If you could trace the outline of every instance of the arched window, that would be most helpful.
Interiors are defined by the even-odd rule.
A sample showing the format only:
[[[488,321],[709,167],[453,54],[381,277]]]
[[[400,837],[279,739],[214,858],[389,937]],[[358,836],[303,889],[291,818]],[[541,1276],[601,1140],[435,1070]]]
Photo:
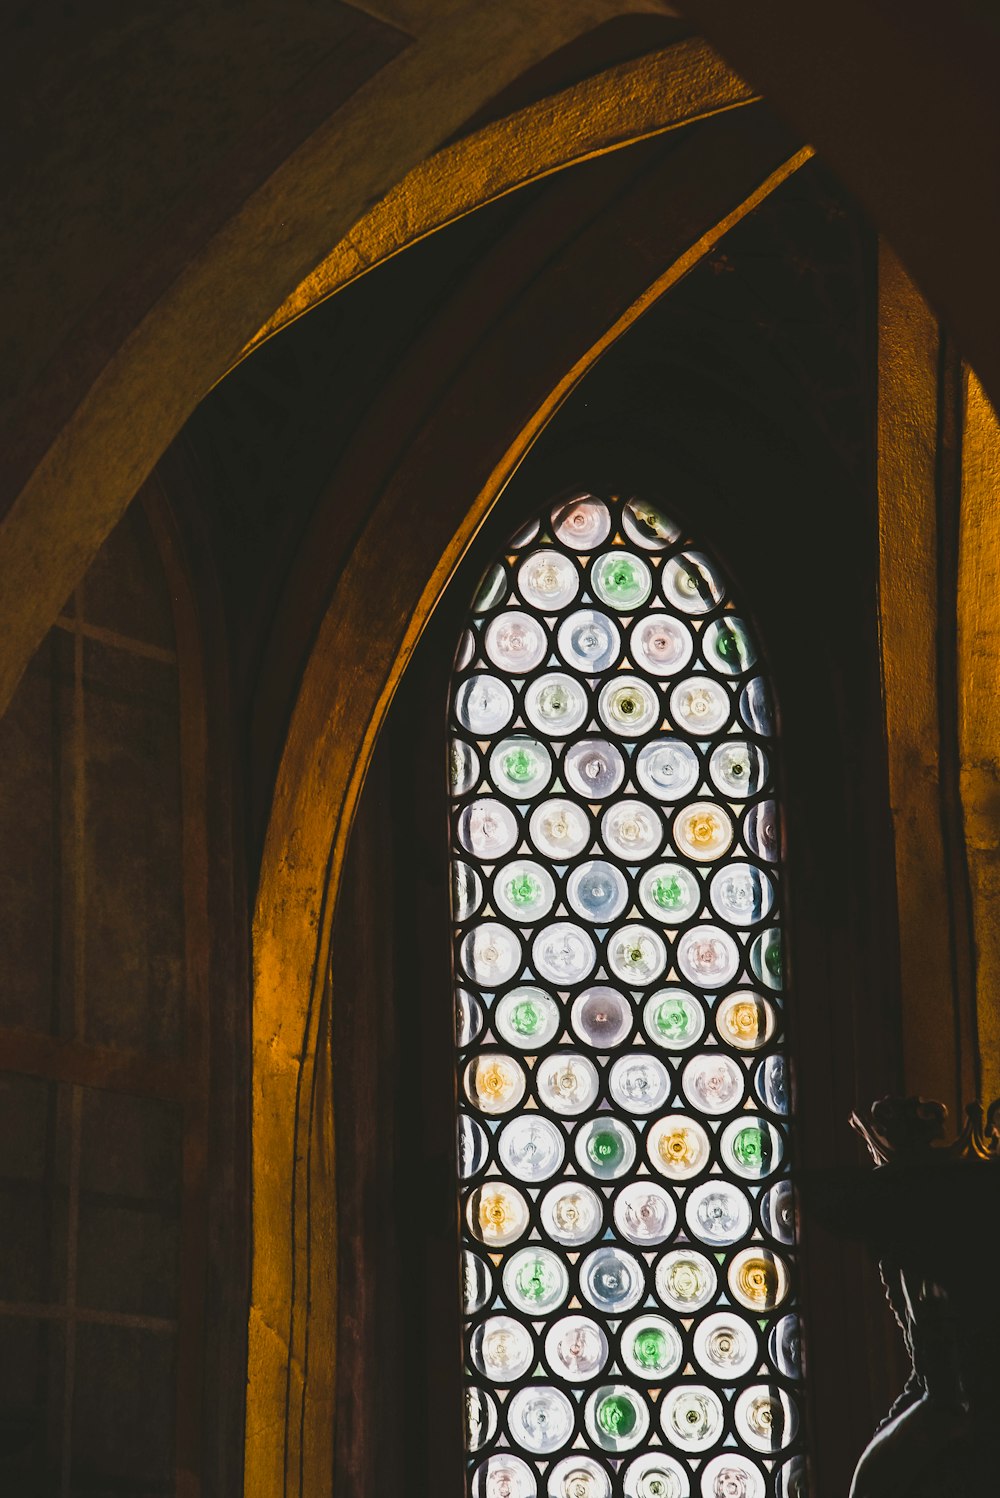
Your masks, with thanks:
[[[452,891],[457,1024],[468,1491],[472,1498],[789,1498],[804,1485],[781,955],[781,882],[772,701],[753,634],[717,565],[658,508],[633,498],[572,495],[521,531],[484,578],[459,645],[451,693]]]

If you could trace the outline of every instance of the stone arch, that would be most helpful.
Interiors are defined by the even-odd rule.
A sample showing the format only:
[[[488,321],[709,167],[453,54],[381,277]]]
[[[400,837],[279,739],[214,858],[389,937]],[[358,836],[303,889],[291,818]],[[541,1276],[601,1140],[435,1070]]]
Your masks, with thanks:
[[[266,840],[254,925],[254,1249],[247,1432],[247,1495],[327,1491],[332,1431],[335,1220],[327,1015],[330,930],[350,824],[382,718],[436,600],[482,520],[529,447],[569,391],[609,346],[745,215],[810,156],[808,149],[794,152],[765,114],[713,120],[646,176],[518,293],[411,442],[383,491],[356,499],[366,516],[308,661],[286,741]],[[399,514],[422,519],[387,572],[384,539]],[[421,373],[417,358],[393,394],[402,401]],[[524,346],[536,352],[526,364],[515,357]]]

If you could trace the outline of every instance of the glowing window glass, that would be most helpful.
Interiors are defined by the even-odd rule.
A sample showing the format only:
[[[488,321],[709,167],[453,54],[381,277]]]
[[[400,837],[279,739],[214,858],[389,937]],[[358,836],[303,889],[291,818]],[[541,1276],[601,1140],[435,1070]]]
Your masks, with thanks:
[[[459,1079],[468,1488],[471,1498],[784,1498],[804,1493],[793,1201],[788,1162],[789,1096],[783,1045],[782,868],[773,777],[776,751],[771,697],[753,634],[717,565],[668,518],[647,502],[582,494],[563,501],[521,532],[483,580],[459,645],[451,697],[452,897]]]

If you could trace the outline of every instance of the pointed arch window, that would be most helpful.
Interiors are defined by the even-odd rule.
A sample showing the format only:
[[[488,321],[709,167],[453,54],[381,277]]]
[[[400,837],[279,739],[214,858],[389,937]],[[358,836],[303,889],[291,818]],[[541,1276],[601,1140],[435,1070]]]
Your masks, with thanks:
[[[782,866],[775,787],[777,752],[771,694],[754,634],[717,563],[657,507],[637,498],[572,494],[522,530],[483,579],[459,644],[451,692],[451,837],[463,1252],[467,1490],[471,1498],[781,1498],[804,1492],[795,1232],[791,1190],[782,957]]]

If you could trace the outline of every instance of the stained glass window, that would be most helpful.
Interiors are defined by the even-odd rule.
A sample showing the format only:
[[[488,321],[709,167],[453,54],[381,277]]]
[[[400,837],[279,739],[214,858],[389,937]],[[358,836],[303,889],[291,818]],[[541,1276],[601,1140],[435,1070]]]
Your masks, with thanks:
[[[584,495],[566,499],[520,532],[483,580],[459,644],[451,696],[452,876],[463,1242],[467,1488],[470,1498],[783,1498],[804,1493],[793,1205],[789,1175],[789,1101],[784,1055],[780,861],[772,700],[755,640],[718,565],[657,508],[638,499]]]
[[[774,790],[774,714],[756,643],[720,568],[664,514],[641,500],[583,494],[563,501],[517,535],[481,584],[458,650],[451,701],[452,880],[466,1347],[466,1440],[471,1498],[791,1498],[805,1492],[799,1416],[799,1346],[781,970],[781,864]]]

